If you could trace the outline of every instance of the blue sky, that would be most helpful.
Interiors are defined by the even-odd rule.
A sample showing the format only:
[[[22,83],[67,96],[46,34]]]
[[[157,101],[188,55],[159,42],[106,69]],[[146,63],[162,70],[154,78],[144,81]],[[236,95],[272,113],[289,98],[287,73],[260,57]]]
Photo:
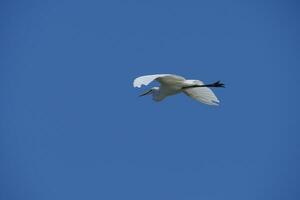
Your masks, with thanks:
[[[295,1],[182,1],[175,0],[149,1],[82,1],[2,1],[0,11],[0,82],[0,110],[0,199],[7,200],[124,199],[157,199],[254,200],[299,199],[300,161],[299,138],[299,34],[299,4]],[[226,84],[226,89],[216,89],[215,93],[221,101],[220,107],[211,107],[192,100],[183,95],[171,97],[160,103],[155,103],[149,97],[137,98],[144,89],[139,90],[132,88],[132,81],[137,76],[157,73],[173,73],[192,79],[199,79],[208,83],[220,80]]]

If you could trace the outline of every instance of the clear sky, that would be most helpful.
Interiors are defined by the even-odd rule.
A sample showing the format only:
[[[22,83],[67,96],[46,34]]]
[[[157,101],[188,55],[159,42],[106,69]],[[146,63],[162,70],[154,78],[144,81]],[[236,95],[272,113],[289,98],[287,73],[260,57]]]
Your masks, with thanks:
[[[177,200],[293,200],[300,199],[300,174],[299,83],[300,48],[299,3],[295,1],[222,1],[198,1],[161,0],[157,1],[109,0],[79,1],[73,0],[29,1],[2,1],[0,8],[0,170],[0,200],[7,200],[97,200],[164,200],[168,199]],[[199,79],[207,83],[220,80],[226,84],[226,88],[214,90],[221,102],[219,108],[201,104],[183,95],[171,97],[160,103],[153,102],[150,97],[138,98],[139,94],[146,89],[133,89],[132,82],[136,76],[158,73],[173,73],[192,79]]]

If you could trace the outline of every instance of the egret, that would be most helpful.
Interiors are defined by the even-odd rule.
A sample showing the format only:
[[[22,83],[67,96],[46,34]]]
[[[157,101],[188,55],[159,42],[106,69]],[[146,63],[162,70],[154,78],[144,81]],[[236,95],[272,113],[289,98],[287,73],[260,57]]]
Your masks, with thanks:
[[[187,80],[181,76],[170,74],[157,74],[153,75],[148,75],[137,77],[133,82],[133,86],[139,88],[143,85],[147,86],[149,84],[154,81],[158,81],[160,83],[160,87],[153,87],[139,96],[143,96],[151,94],[154,101],[161,101],[167,97],[177,94],[182,92],[194,99],[205,104],[212,105],[219,105],[220,102],[213,92],[210,88],[214,87],[218,88],[219,87],[224,87],[224,84],[219,81],[211,84],[205,84],[199,80]]]

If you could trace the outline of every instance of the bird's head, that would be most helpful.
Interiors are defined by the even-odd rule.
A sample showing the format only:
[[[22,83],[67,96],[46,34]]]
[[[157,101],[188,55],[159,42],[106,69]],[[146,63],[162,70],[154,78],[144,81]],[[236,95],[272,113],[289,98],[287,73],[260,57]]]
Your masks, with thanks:
[[[155,93],[154,92],[159,90],[159,87],[152,87],[151,89],[146,91],[140,95],[139,96],[141,97],[147,95]]]

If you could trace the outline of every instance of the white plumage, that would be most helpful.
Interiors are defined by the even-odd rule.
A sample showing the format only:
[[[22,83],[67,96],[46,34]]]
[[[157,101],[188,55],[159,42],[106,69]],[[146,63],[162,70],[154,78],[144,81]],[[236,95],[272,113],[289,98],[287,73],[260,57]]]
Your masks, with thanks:
[[[218,99],[209,87],[224,87],[224,84],[220,83],[219,81],[212,84],[205,85],[202,81],[196,80],[187,80],[181,76],[169,74],[157,74],[153,75],[140,76],[133,81],[133,86],[139,88],[144,85],[146,86],[154,80],[160,82],[160,87],[154,87],[139,96],[143,96],[148,94],[152,94],[153,99],[156,101],[160,101],[169,96],[177,94],[182,92],[196,100],[209,105],[219,105],[220,101]]]

